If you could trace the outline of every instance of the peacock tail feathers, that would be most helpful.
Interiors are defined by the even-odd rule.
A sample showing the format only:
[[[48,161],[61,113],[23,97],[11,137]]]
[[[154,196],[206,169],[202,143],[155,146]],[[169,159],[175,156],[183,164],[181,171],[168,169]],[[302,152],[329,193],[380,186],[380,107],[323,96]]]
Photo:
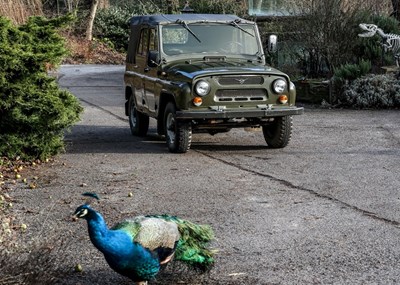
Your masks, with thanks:
[[[160,215],[155,217],[176,223],[181,236],[176,248],[175,259],[182,261],[194,267],[202,270],[206,270],[210,268],[214,262],[213,251],[208,248],[210,241],[214,238],[214,234],[210,226],[206,225],[199,225],[194,223],[174,216],[166,215]]]
[[[172,223],[178,227],[180,237],[176,246],[175,255],[175,259],[182,261],[191,266],[203,270],[207,270],[214,262],[213,251],[208,248],[209,243],[214,237],[211,227],[207,225],[199,225],[184,219],[169,215],[150,215],[146,216],[139,216],[132,219],[128,219],[115,225],[111,230],[121,230],[129,234],[133,239],[149,249],[155,249],[154,242],[158,246],[162,245],[172,247],[175,241],[178,237],[171,226],[168,231],[164,222]]]

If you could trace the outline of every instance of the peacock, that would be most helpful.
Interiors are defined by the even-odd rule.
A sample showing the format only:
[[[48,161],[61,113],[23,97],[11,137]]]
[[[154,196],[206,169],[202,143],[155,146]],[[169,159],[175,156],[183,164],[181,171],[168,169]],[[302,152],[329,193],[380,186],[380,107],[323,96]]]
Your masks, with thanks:
[[[191,267],[205,270],[210,269],[214,262],[214,251],[207,247],[213,238],[213,232],[210,226],[197,224],[171,215],[153,215],[139,216],[122,221],[109,229],[102,215],[89,206],[92,198],[99,199],[95,193],[84,193],[83,195],[89,197],[85,204],[78,207],[73,215],[74,219],[83,218],[87,221],[90,240],[97,249],[102,252],[109,266],[116,272],[129,278],[137,284],[144,285],[157,275],[162,265],[166,264],[174,258],[186,263]]]

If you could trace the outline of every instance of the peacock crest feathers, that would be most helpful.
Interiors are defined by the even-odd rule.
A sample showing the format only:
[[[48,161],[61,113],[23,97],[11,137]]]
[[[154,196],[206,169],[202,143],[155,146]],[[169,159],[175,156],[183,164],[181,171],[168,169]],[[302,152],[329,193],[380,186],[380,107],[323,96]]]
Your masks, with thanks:
[[[88,205],[90,205],[93,201],[97,200],[98,201],[100,200],[99,196],[95,193],[90,192],[86,192],[81,195],[87,197],[86,200],[85,204]]]

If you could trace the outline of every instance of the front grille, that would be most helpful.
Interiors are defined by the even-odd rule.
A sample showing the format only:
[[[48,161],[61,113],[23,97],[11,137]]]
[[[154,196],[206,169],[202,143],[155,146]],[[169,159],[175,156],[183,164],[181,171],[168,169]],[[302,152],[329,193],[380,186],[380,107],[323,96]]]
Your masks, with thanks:
[[[265,89],[222,89],[217,91],[214,98],[215,102],[241,102],[262,101],[266,101],[267,99],[267,93]]]
[[[220,85],[262,85],[264,82],[264,78],[261,76],[250,75],[248,76],[229,76],[219,77],[217,80]]]

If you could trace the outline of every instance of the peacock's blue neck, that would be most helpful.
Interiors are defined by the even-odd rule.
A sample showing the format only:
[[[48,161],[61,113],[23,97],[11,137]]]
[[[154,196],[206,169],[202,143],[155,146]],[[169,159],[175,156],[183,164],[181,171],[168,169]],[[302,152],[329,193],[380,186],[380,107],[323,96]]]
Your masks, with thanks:
[[[134,253],[134,248],[132,238],[122,232],[118,231],[109,230],[105,221],[101,214],[93,211],[87,220],[88,224],[88,229],[90,238],[95,247],[99,250],[104,254],[109,256],[116,255],[121,258],[123,257],[126,258]]]
[[[109,230],[105,221],[101,214],[97,213],[98,212],[93,211],[90,215],[87,220],[88,224],[88,229],[90,238],[92,242],[99,250],[103,252],[107,244],[107,238]]]
[[[140,244],[133,242],[132,237],[122,231],[116,230],[109,230],[105,221],[101,214],[94,211],[92,212],[87,219],[90,239],[97,249],[101,251],[105,256],[107,261],[111,267],[118,271],[123,267],[137,266],[141,266],[144,264],[151,264],[154,266],[154,270],[158,271],[158,261],[147,249],[143,248]]]

